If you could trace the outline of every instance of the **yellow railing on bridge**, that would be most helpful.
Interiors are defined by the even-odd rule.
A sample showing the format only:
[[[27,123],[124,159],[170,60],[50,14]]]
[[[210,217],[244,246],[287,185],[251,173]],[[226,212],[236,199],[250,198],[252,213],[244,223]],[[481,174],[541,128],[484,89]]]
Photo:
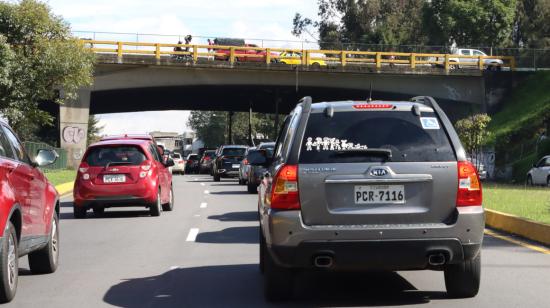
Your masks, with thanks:
[[[124,55],[146,55],[153,56],[159,60],[164,56],[191,61],[195,63],[201,59],[226,61],[232,64],[236,62],[262,62],[268,65],[275,62],[308,66],[319,66],[334,65],[339,66],[362,65],[370,65],[379,69],[385,66],[394,67],[398,66],[413,69],[424,66],[439,66],[448,71],[452,69],[463,67],[469,67],[481,70],[488,68],[504,68],[515,69],[515,58],[511,56],[472,56],[451,54],[387,52],[369,51],[334,50],[294,49],[290,48],[269,48],[253,46],[234,46],[179,44],[110,41],[82,39],[82,43],[96,53],[116,54],[118,58],[122,59]],[[502,64],[487,62],[493,60],[502,60]]]

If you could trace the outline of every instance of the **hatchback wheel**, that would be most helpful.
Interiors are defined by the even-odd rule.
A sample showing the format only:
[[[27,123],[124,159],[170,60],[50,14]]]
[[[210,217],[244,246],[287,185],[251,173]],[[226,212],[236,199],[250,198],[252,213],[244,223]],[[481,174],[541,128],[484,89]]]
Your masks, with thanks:
[[[478,292],[480,284],[481,262],[481,255],[479,252],[478,256],[471,260],[467,260],[456,264],[447,265],[444,270],[444,275],[447,292],[451,297],[458,298],[465,298],[474,297]]]
[[[74,218],[81,219],[86,218],[86,214],[87,210],[85,207],[81,207],[73,204],[73,214]]]
[[[155,202],[150,206],[150,215],[153,216],[160,216],[161,208],[161,192],[159,187],[157,194],[157,197]]]
[[[173,210],[174,198],[173,192],[173,188],[171,187],[170,189],[169,202],[165,204],[162,205],[162,210],[165,211],[171,211]]]
[[[58,266],[59,250],[59,233],[58,218],[55,214],[52,221],[50,236],[49,240],[47,245],[41,249],[34,252],[29,253],[28,258],[30,269],[33,274],[42,274],[51,273],[55,272]]]
[[[11,301],[16,293],[18,281],[18,246],[16,230],[13,224],[8,221],[8,225],[4,232],[0,256],[0,273],[1,277],[0,282],[0,302],[3,303]]]

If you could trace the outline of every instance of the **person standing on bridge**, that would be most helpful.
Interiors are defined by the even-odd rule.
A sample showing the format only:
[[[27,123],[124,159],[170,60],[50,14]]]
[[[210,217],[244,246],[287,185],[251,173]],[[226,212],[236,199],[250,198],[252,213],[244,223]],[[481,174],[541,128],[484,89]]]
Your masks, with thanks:
[[[181,46],[180,45],[183,44],[181,40],[179,40],[177,44],[178,44],[178,46],[174,47],[174,52],[182,52],[183,50]],[[174,58],[178,60],[180,60],[184,57],[180,54],[177,54],[173,55],[173,59]]]

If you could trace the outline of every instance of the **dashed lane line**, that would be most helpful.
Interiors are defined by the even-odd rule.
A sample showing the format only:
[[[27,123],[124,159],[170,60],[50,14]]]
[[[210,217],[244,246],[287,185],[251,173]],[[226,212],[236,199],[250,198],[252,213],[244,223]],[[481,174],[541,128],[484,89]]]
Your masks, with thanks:
[[[200,208],[206,208],[207,207],[207,203],[205,202],[203,202],[200,204]]]
[[[210,194],[209,190],[204,190],[204,194]]]
[[[197,236],[199,232],[199,229],[197,228],[191,228],[189,231],[186,241],[189,242],[193,242],[195,241]]]

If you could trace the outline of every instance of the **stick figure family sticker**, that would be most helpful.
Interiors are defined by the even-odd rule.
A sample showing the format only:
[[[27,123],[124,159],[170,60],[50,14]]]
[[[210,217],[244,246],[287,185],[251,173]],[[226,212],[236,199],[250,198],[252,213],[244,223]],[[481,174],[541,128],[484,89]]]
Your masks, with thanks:
[[[306,147],[306,151],[314,151],[312,150],[321,151],[335,151],[348,150],[367,149],[368,147],[359,143],[348,142],[348,140],[328,137],[307,137],[305,145]]]

